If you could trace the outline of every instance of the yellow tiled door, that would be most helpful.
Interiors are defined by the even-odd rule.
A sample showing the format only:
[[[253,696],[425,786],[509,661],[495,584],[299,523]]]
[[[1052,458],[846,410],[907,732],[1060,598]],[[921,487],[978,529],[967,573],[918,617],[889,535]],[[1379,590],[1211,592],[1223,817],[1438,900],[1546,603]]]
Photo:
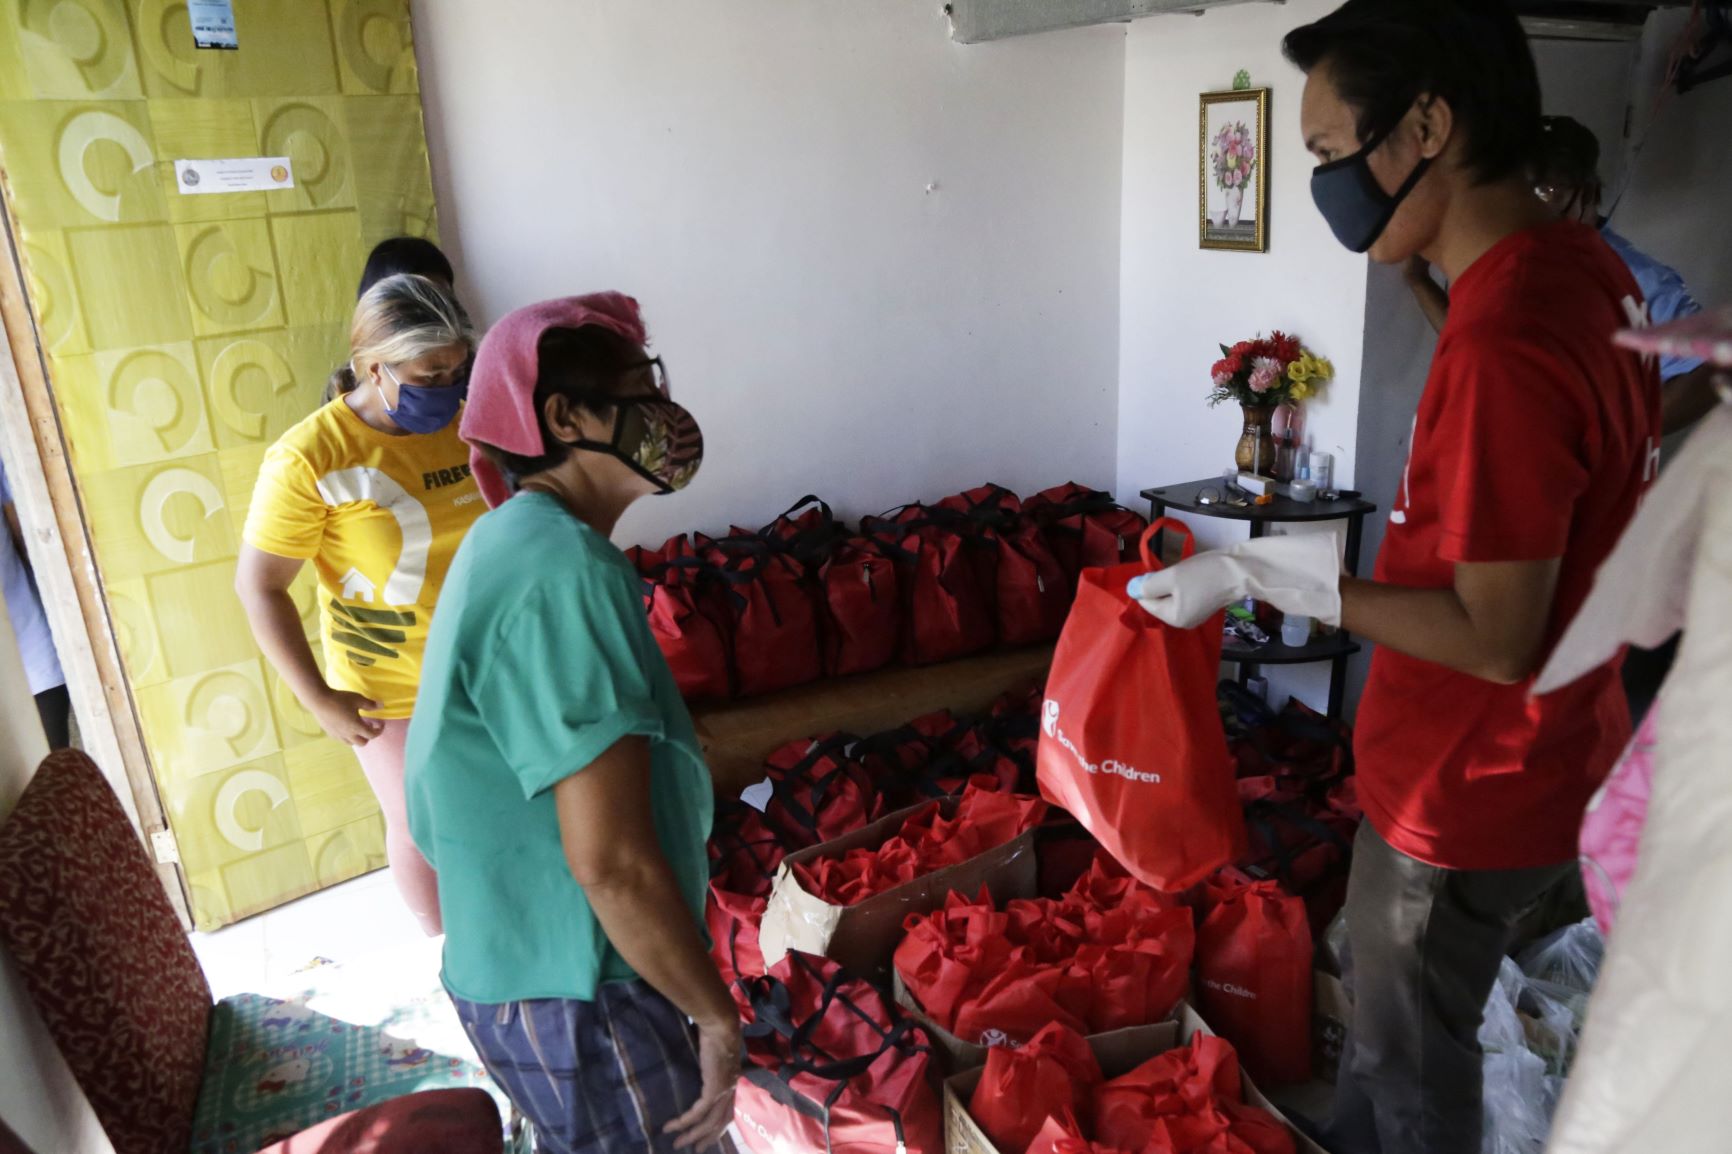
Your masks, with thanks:
[[[383,823],[351,751],[328,740],[258,654],[231,586],[240,530],[263,449],[318,404],[329,371],[344,358],[354,287],[369,246],[393,234],[433,235],[436,224],[406,0],[235,0],[238,51],[195,49],[186,5],[175,0],[11,0],[0,7],[0,169],[55,395],[153,771],[179,847],[197,926],[210,929],[383,865]],[[175,160],[289,156],[293,189],[183,196],[173,180]],[[297,591],[310,638],[318,627],[309,571]]]

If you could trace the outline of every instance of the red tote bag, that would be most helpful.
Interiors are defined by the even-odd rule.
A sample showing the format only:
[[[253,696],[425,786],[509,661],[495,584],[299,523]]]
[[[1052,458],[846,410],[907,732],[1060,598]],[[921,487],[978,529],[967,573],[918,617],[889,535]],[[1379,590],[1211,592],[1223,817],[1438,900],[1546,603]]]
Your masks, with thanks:
[[[1276,881],[1248,882],[1229,875],[1210,885],[1207,900],[1214,904],[1198,931],[1196,952],[1199,1008],[1205,1019],[1237,1048],[1246,1066],[1259,1081],[1270,1086],[1301,1083],[1311,1076],[1311,1034],[1313,941],[1304,902],[1283,892]]]
[[[1159,622],[1126,594],[1131,578],[1161,568],[1149,549],[1152,536],[1164,527],[1184,536],[1184,557],[1194,552],[1194,539],[1184,523],[1163,518],[1141,537],[1143,563],[1083,571],[1075,605],[1056,649],[1044,704],[1036,776],[1043,797],[1073,814],[1132,875],[1156,888],[1173,892],[1190,887],[1243,853],[1245,834],[1232,765],[1214,690],[1222,651],[1222,614],[1193,630],[1180,630]]]

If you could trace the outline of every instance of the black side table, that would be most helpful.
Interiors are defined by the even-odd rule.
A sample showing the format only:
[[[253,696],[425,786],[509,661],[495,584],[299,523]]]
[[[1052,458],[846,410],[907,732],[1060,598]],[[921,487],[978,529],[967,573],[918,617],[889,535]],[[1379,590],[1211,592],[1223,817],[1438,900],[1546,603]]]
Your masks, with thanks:
[[[1268,505],[1199,504],[1198,497],[1205,487],[1225,493],[1225,482],[1220,476],[1204,480],[1143,490],[1141,496],[1151,503],[1151,518],[1158,519],[1170,511],[1248,522],[1251,539],[1266,536],[1269,525],[1346,520],[1345,568],[1349,575],[1357,575],[1364,517],[1377,509],[1354,491],[1341,491],[1337,500],[1302,502],[1279,496]],[[1241,684],[1256,674],[1257,666],[1302,664],[1327,661],[1332,665],[1327,713],[1332,719],[1341,716],[1347,659],[1362,648],[1345,630],[1338,630],[1298,647],[1285,646],[1276,637],[1263,646],[1253,647],[1239,638],[1230,638],[1223,648],[1223,660],[1239,664]]]

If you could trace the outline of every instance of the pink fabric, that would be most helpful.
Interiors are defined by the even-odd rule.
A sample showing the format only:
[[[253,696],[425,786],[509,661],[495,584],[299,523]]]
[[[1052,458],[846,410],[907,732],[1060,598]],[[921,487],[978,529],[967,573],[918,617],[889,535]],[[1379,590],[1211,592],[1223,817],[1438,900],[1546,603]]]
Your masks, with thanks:
[[[471,444],[471,467],[483,497],[491,507],[497,507],[512,495],[500,471],[473,445],[482,444],[519,456],[532,457],[545,453],[533,401],[538,372],[539,342],[548,329],[600,326],[640,345],[647,339],[636,300],[614,291],[540,302],[509,313],[489,330],[478,349],[471,374],[468,398],[460,424],[460,435]]]
[[[435,872],[414,844],[407,821],[405,791],[405,746],[409,724],[407,719],[383,721],[379,736],[355,750],[363,772],[379,804],[386,829],[386,853],[393,881],[406,904],[427,936],[434,937],[443,932]]]
[[[1637,866],[1639,846],[1651,796],[1654,752],[1657,744],[1657,705],[1651,709],[1624,754],[1590,805],[1583,821],[1579,844],[1586,892],[1592,914],[1603,933],[1610,934],[1620,900]]]

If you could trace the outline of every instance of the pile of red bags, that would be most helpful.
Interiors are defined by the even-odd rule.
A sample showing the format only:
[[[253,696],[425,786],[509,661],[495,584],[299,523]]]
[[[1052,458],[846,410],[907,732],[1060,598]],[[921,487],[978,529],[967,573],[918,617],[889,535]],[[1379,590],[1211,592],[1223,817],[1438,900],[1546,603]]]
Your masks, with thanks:
[[[712,875],[705,914],[713,955],[725,980],[737,990],[737,979],[764,974],[758,927],[778,868],[785,854],[845,835],[893,811],[925,799],[960,795],[969,784],[1009,792],[1026,788],[1033,774],[1032,747],[1041,692],[1038,686],[1026,692],[1008,695],[979,718],[960,718],[948,712],[933,714],[869,739],[838,733],[790,743],[772,754],[765,765],[773,790],[763,812],[739,802],[719,802],[709,847]]]
[[[984,891],[973,902],[953,892],[941,910],[910,917],[894,959],[898,975],[932,1021],[969,1044],[1017,1046],[1029,1041],[1048,1023],[1059,1023],[1084,1035],[1164,1020],[1185,994],[1195,943],[1191,910],[1128,877],[1103,854],[1063,899],[1012,900],[999,912]]]
[[[773,884],[775,873],[786,852],[781,842],[755,809],[738,802],[718,804],[714,833],[709,843],[711,879],[706,905],[706,928],[711,939],[711,954],[722,977],[744,1008],[741,978],[761,976],[765,970],[759,940],[759,927]]]
[[[1109,495],[1070,484],[1023,501],[1002,486],[988,485],[934,503],[909,505],[863,521],[857,533],[841,523],[823,501],[808,495],[761,530],[734,527],[726,537],[676,535],[658,549],[629,550],[640,575],[653,633],[688,701],[764,694],[814,680],[872,671],[900,658],[913,665],[949,660],[994,646],[1034,644],[1056,638],[1072,603],[1078,567],[1120,552],[1142,530],[1142,517],[1115,504]]]
[[[858,847],[838,856],[826,856],[792,866],[805,891],[835,905],[851,905],[945,867],[961,863],[1008,842],[1041,822],[1047,807],[1039,798],[995,792],[997,782],[985,778],[967,785],[951,817],[943,816],[936,802],[907,819],[900,831],[875,848]]]
[[[1344,904],[1353,838],[1362,816],[1353,777],[1352,736],[1349,728],[1292,699],[1278,714],[1234,683],[1225,682],[1219,690],[1248,838],[1248,847],[1236,864],[1254,878],[1277,878],[1286,891],[1303,899],[1313,935],[1321,935]]]
[[[747,1148],[759,1154],[832,1151],[842,1154],[888,1151],[928,1154],[942,1153],[942,1121],[939,1101],[928,1076],[932,1052],[928,1035],[865,982],[848,978],[834,962],[791,952],[768,973],[747,983],[746,1063],[735,1097],[735,1125]]]
[[[1020,1049],[994,1048],[969,1103],[970,1114],[1004,1154],[1090,1154],[1123,1151],[1129,1154],[1295,1154],[1295,1139],[1279,1118],[1245,1103],[1236,1052],[1226,1040],[1198,1032],[1189,1044],[1154,1057],[1123,1076],[1106,1081],[1086,1043],[1063,1025],[1053,1024]]]

